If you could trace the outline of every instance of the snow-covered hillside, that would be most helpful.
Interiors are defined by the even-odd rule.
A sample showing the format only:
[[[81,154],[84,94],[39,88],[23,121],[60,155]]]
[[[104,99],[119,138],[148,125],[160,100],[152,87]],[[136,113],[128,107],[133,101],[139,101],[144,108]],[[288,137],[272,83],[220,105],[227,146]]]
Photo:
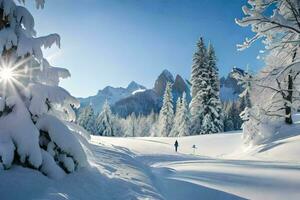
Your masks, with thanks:
[[[270,145],[264,145],[254,148],[243,148],[240,132],[230,132],[228,133],[185,137],[177,138],[179,143],[179,153],[174,153],[173,144],[176,138],[147,137],[143,138],[123,138],[92,136],[90,143],[90,149],[86,149],[90,166],[59,180],[53,180],[48,178],[36,171],[15,166],[10,171],[0,171],[0,179],[5,181],[0,181],[0,191],[2,199],[117,199],[183,199],[218,199],[287,199],[291,200],[300,198],[300,172],[299,155],[300,135],[291,135],[287,138],[278,138]],[[197,145],[194,154],[192,145]],[[15,187],[17,181],[19,187]]]

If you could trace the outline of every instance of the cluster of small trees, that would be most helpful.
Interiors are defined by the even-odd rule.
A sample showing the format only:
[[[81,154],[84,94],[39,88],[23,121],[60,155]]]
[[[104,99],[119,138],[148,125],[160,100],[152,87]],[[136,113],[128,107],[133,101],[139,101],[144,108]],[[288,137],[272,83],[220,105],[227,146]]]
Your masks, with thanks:
[[[137,116],[133,113],[125,118],[122,118],[112,113],[109,105],[107,100],[103,106],[103,107],[101,112],[97,115],[94,111],[91,105],[83,108],[79,112],[77,123],[83,127],[92,134],[106,136],[126,136],[124,137],[150,136],[155,129],[154,127],[156,123],[159,115],[153,112],[147,116],[141,115]]]
[[[95,113],[91,105],[85,107],[81,110],[79,112],[77,123],[83,127],[88,131],[93,134],[107,136],[114,136],[119,135],[118,130],[118,118],[112,114],[110,107],[107,101],[106,100],[101,111],[97,116]]]
[[[176,105],[176,111],[174,114],[173,103],[173,99],[171,90],[172,86],[171,83],[167,83],[164,96],[163,99],[163,105],[160,111],[157,124],[156,125],[156,130],[151,134],[154,136],[158,136],[173,137],[190,135],[190,119],[188,107],[185,93],[183,93],[182,97],[178,97]]]

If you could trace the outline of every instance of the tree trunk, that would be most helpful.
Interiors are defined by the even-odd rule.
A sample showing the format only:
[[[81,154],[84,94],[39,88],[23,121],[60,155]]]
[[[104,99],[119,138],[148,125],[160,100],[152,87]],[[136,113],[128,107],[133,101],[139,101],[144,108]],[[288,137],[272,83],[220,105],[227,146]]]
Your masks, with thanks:
[[[291,124],[293,123],[292,118],[292,110],[291,106],[293,99],[292,100],[293,94],[293,78],[291,74],[292,72],[291,70],[288,76],[288,93],[286,97],[286,101],[290,103],[288,106],[286,102],[285,105],[285,112],[286,118],[285,116],[285,121],[287,124]]]

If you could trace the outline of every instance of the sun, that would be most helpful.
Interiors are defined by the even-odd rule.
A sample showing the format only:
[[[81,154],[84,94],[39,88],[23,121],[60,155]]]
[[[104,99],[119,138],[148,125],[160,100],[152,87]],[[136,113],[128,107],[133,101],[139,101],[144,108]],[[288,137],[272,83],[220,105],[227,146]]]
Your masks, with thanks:
[[[1,69],[0,70],[0,79],[4,80],[5,81],[9,81],[13,79],[14,77],[14,73],[12,68],[8,68],[6,67]]]

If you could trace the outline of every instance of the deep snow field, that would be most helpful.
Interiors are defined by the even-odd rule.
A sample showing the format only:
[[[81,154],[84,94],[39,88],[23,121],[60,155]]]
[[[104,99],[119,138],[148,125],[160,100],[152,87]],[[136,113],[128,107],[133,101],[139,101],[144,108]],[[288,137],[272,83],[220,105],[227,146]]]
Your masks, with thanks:
[[[91,167],[79,171],[59,180],[53,180],[48,178],[36,171],[16,166],[7,171],[0,171],[0,187],[1,199],[93,199],[97,200],[112,199],[168,199],[172,200],[227,199],[300,199],[300,135],[288,135],[289,137],[279,137],[266,145],[245,148],[242,144],[242,134],[238,131],[229,133],[184,137],[178,138],[179,146],[179,152],[175,154],[173,145],[176,138],[147,137],[143,138],[123,138],[92,136],[90,142],[90,148],[86,149]],[[191,146],[196,145],[195,153]]]

